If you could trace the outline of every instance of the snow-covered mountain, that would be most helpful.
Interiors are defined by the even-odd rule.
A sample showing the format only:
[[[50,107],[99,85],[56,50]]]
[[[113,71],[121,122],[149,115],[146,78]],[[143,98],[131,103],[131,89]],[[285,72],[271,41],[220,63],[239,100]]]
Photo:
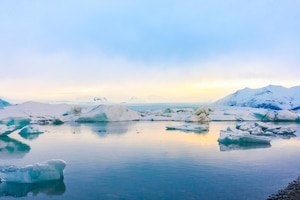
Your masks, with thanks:
[[[4,100],[0,99],[0,108],[4,108],[3,107],[11,105],[10,103]]]
[[[265,87],[256,89],[245,88],[227,96],[215,102],[215,104],[219,105],[232,106],[249,107],[258,108],[264,108],[276,110],[281,110],[285,109],[292,110],[300,110],[300,86],[297,86],[289,88],[284,87],[280,86],[270,85]]]

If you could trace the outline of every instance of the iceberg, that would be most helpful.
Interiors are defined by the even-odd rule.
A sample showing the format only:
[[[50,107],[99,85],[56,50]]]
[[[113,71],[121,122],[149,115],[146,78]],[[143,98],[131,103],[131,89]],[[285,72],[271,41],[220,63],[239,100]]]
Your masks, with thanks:
[[[278,111],[268,111],[262,119],[262,121],[300,121],[300,119],[299,115],[292,111],[288,110],[280,110]]]
[[[205,124],[201,125],[197,125],[185,124],[186,125],[176,126],[168,126],[167,125],[166,130],[180,130],[190,132],[190,131],[193,132],[204,132],[209,130],[209,125]]]
[[[247,131],[251,134],[256,135],[291,135],[295,133],[296,131],[296,130],[290,127],[286,127],[282,126],[269,124],[262,122],[257,122],[253,123],[249,122],[241,122],[243,123],[238,123],[236,126],[236,128],[240,130]]]
[[[95,107],[89,111],[85,113],[83,113],[79,116],[75,118],[75,121],[80,122],[100,122],[119,121],[135,121],[140,120],[140,115],[136,112],[127,108],[127,107],[120,105],[107,106],[105,105],[100,105]]]
[[[29,119],[17,118],[8,118],[10,119],[1,120],[0,123],[0,136],[6,136],[17,130],[22,128],[26,126],[30,123],[30,121]]]
[[[212,109],[209,108],[205,106],[201,107],[199,107],[193,114],[184,121],[189,122],[206,122],[211,121],[211,118],[210,120],[209,115],[212,110]]]
[[[222,144],[246,144],[250,143],[263,144],[270,144],[271,140],[269,137],[263,136],[253,135],[251,134],[247,131],[243,131],[228,127],[227,130],[221,130],[220,133],[220,137],[218,138],[218,142]]]
[[[43,132],[39,130],[38,126],[34,125],[29,125],[25,127],[24,127],[19,133],[20,136],[25,139],[31,140],[36,139],[39,135],[43,133]]]
[[[37,163],[33,165],[29,165],[20,168],[15,166],[0,166],[0,182],[6,182],[27,183],[34,183],[53,180],[58,180],[63,179],[63,171],[67,163],[63,160],[57,159],[53,159],[41,163]]]

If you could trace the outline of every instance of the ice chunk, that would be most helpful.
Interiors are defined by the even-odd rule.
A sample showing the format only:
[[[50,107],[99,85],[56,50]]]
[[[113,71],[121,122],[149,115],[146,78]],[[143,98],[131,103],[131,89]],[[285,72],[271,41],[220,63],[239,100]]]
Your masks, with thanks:
[[[34,125],[29,125],[25,127],[19,132],[19,134],[20,136],[25,139],[31,140],[36,139],[39,135],[43,133],[44,132],[40,131],[38,126]]]
[[[67,163],[63,160],[57,159],[53,159],[40,163],[39,163],[32,165],[28,165],[24,167],[19,168],[15,166],[6,166],[0,167],[0,178],[1,182],[7,182],[28,183],[42,182],[45,181],[56,180],[63,179],[63,171]]]
[[[200,132],[204,132],[209,130],[209,126],[206,124],[201,125],[197,125],[185,124],[186,125],[178,126],[168,126],[167,125],[166,130],[180,130],[185,131]]]
[[[226,144],[234,143],[238,144],[257,143],[266,144],[270,144],[271,140],[270,138],[265,136],[261,136],[253,135],[246,131],[243,131],[228,127],[226,131],[225,130],[221,130],[220,132],[220,136],[218,140],[219,143]]]
[[[0,136],[6,136],[17,130],[22,128],[26,126],[30,123],[30,121],[29,119],[17,118],[8,118],[10,119],[1,120],[0,123]]]
[[[120,105],[106,106],[108,105],[101,105],[94,108],[86,113],[82,113],[80,116],[75,119],[75,121],[82,122],[98,122],[117,121],[135,121],[140,119],[140,115],[136,112],[127,108],[127,107]]]
[[[264,117],[263,116],[262,121],[300,121],[300,119],[299,115],[291,111],[287,110],[281,110],[277,111],[268,111]]]

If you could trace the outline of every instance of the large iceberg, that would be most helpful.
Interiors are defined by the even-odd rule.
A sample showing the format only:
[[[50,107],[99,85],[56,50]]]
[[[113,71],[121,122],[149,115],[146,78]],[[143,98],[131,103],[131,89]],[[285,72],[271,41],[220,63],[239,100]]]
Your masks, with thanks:
[[[127,107],[120,105],[114,105],[110,106],[104,105],[100,105],[95,107],[89,111],[85,113],[83,113],[79,116],[75,118],[75,121],[80,122],[100,122],[119,121],[136,121],[140,119],[140,115],[136,112],[127,108]]]
[[[277,111],[271,110],[269,111],[268,111],[262,119],[262,121],[300,121],[300,116],[296,113],[292,111],[288,110],[281,110]]]
[[[0,182],[7,182],[28,183],[33,183],[46,181],[63,179],[63,171],[67,163],[63,160],[57,159],[53,159],[41,163],[37,163],[33,165],[29,165],[20,168],[15,166],[0,166]]]
[[[220,136],[218,140],[219,144],[241,144],[256,143],[269,144],[271,140],[270,136],[274,136],[279,135],[288,138],[292,137],[296,131],[296,130],[290,127],[284,126],[275,125],[262,122],[243,122],[236,124],[236,128],[229,127],[225,130],[221,130],[220,132]]]
[[[218,138],[218,142],[222,144],[246,144],[250,143],[261,144],[270,144],[271,141],[270,137],[254,135],[250,134],[248,131],[244,131],[238,130],[234,128],[228,127],[227,130],[221,130],[220,133],[220,137]]]
[[[243,123],[238,123],[236,126],[237,129],[244,131],[246,131],[253,135],[263,135],[267,136],[278,135],[295,135],[293,134],[297,131],[291,127],[279,125],[269,124],[271,123],[257,122],[241,122]]]

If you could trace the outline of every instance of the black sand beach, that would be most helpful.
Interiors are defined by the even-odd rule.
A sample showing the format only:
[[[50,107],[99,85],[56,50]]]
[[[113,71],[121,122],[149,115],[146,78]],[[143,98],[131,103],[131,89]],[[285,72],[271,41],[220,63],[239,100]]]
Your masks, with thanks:
[[[287,187],[283,189],[278,191],[277,193],[272,195],[267,198],[267,200],[299,200],[300,198],[300,175],[298,178],[290,183],[289,184]]]

